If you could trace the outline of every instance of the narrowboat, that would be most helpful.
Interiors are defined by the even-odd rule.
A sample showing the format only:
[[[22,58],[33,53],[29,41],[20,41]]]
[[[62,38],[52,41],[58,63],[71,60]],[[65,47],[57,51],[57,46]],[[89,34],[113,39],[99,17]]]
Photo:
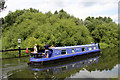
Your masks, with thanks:
[[[50,49],[49,50],[49,55],[47,59],[46,56],[44,52],[35,53],[31,53],[30,56],[30,58],[28,64],[31,63],[43,63],[41,64],[46,63],[50,61],[60,60],[63,59],[76,56],[84,54],[87,54],[95,52],[99,52],[100,50],[99,43],[91,43],[93,44],[79,45],[75,46],[71,46],[57,47],[53,47]]]

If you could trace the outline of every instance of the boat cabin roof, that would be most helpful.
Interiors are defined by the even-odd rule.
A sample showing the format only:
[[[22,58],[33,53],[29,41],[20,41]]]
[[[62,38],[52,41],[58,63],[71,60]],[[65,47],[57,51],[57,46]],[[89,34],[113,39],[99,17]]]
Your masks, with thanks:
[[[36,55],[37,54],[38,55],[42,55],[42,52],[38,52],[40,53],[30,53]]]
[[[69,49],[74,48],[78,48],[87,47],[96,46],[96,44],[88,44],[86,45],[80,45],[74,46],[70,46],[58,47],[53,47],[53,49],[64,49],[71,48]]]

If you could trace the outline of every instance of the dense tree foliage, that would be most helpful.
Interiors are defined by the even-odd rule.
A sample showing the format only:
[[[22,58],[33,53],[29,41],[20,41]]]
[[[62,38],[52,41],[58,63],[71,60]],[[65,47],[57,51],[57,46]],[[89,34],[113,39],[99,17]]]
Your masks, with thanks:
[[[91,34],[95,41],[96,42],[101,43],[99,42],[103,43],[103,42],[108,44],[112,46],[119,44],[120,41],[118,39],[119,35],[118,37],[118,25],[112,21],[113,20],[109,17],[103,17],[105,18],[101,17],[96,17],[98,18],[91,17],[87,17],[84,22],[84,24],[89,30]]]
[[[1,18],[2,22],[2,32],[3,30],[2,39],[2,48],[4,49],[17,48],[19,44],[18,43],[17,41],[19,38],[22,39],[22,43],[20,44],[22,48],[31,47],[33,47],[35,43],[39,44],[41,48],[45,45],[46,41],[47,42],[51,45],[58,46],[78,45],[83,44],[88,44],[92,42],[104,42],[108,44],[115,45],[117,45],[118,41],[117,24],[113,23],[111,18],[103,17],[105,18],[99,17],[100,18],[89,17],[84,21],[74,17],[75,16],[71,16],[64,11],[63,9],[58,12],[59,11],[55,11],[53,15],[50,11],[44,14],[35,9],[29,8],[31,9],[17,10],[14,12],[9,12],[9,13],[5,18]]]

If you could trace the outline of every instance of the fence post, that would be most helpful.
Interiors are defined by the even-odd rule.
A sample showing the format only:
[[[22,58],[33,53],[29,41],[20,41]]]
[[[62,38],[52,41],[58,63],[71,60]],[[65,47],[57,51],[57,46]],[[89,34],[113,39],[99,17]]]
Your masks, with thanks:
[[[18,46],[19,48],[19,59],[21,56],[21,50],[20,46]]]
[[[19,47],[18,45],[19,49],[19,59],[21,56],[21,51],[20,47],[21,39],[18,39]]]

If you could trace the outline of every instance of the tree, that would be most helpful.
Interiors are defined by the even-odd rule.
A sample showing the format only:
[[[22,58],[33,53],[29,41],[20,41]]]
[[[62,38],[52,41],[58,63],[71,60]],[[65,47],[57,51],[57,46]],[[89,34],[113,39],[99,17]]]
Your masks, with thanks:
[[[70,18],[70,15],[66,13],[62,8],[59,12],[59,17],[60,19],[65,18]]]
[[[54,14],[58,14],[57,9],[54,13]]]
[[[48,18],[52,16],[52,13],[50,11],[46,13],[46,15]]]
[[[118,29],[117,25],[113,23],[108,23],[110,24],[107,23],[103,23],[105,24],[99,25],[95,28],[96,29],[92,31],[92,35],[95,40],[95,42],[104,42],[108,44],[112,44],[117,45],[119,41],[118,40],[118,35],[117,31]]]
[[[31,9],[23,10],[17,10],[14,12],[10,12],[6,17],[1,19],[3,23],[2,26],[2,31],[3,29],[2,36],[2,43],[3,49],[17,48],[18,44],[16,40],[20,38],[22,40],[21,47],[24,48],[29,47],[33,47],[35,43],[41,45],[41,49],[45,44],[46,42],[50,44],[51,46],[52,44],[55,46],[68,46],[75,45],[90,44],[90,43],[95,41],[96,42],[106,43],[112,45],[118,45],[118,44],[120,41],[118,39],[118,28],[116,23],[112,22],[110,18],[104,17],[96,17],[98,18],[90,17],[86,18],[85,22],[73,16],[71,16],[64,11],[63,9],[58,12],[60,13],[55,12],[55,14],[52,14],[50,11],[44,14],[45,13],[40,12],[35,9],[29,8]],[[31,42],[32,41],[34,42]]]

